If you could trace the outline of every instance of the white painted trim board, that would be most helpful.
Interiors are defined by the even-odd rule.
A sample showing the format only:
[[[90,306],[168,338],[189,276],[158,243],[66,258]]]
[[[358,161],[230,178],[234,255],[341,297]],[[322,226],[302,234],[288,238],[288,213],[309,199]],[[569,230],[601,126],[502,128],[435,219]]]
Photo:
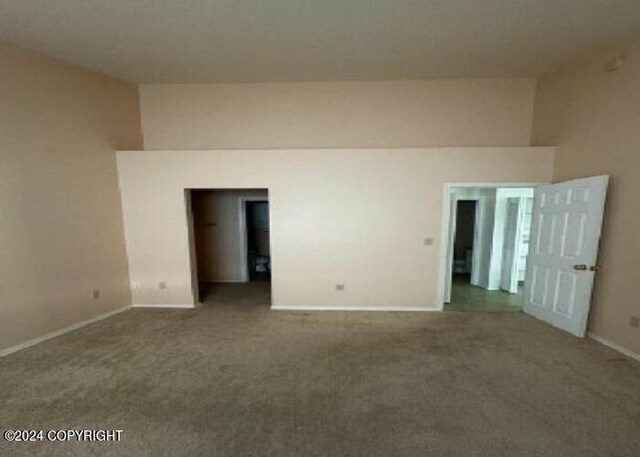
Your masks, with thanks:
[[[617,344],[607,339],[594,334],[589,332],[587,336],[591,339],[620,353],[627,356],[640,362],[640,354],[633,351]]]
[[[131,306],[126,306],[115,310],[71,325],[54,331],[13,346],[0,350],[0,357],[3,357],[29,347],[72,331],[120,313],[131,308]]]

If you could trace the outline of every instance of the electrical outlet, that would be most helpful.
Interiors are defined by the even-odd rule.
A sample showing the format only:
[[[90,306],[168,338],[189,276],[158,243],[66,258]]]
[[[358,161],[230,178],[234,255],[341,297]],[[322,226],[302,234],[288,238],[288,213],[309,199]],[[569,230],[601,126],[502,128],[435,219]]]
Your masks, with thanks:
[[[167,283],[163,281],[158,283],[160,289],[167,289]]]
[[[96,289],[97,290],[94,290],[92,294],[94,300],[95,299],[99,299],[100,297],[100,290]]]
[[[344,291],[345,287],[344,284],[336,284],[335,289],[336,287],[336,291]]]
[[[631,316],[629,320],[629,325],[634,328],[636,328],[640,327],[640,317],[638,316]]]

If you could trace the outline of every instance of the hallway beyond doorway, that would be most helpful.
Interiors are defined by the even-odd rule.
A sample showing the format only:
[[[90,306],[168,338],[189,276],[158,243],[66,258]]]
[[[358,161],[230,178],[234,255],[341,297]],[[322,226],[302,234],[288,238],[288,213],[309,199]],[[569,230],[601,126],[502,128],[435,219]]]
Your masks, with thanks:
[[[271,282],[257,280],[255,281],[240,283],[226,283],[206,282],[200,284],[201,304],[207,307],[236,308],[237,310],[270,309],[271,303]]]
[[[518,293],[513,294],[500,290],[490,290],[470,284],[469,274],[453,274],[451,303],[445,305],[445,311],[483,311],[494,312],[513,311],[517,312],[522,310],[523,302],[523,287],[518,287]]]

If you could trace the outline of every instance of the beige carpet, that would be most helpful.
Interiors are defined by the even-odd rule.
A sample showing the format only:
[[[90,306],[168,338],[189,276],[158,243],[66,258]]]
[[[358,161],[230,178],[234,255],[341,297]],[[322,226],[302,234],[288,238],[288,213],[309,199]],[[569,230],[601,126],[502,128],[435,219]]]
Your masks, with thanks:
[[[0,359],[0,428],[52,429],[79,428],[123,429],[121,443],[8,443],[0,439],[0,456],[293,456],[578,457],[640,457],[640,364],[589,340],[576,339],[520,313],[366,313],[269,311],[267,284],[229,285],[213,292],[215,298],[195,311],[135,309]]]

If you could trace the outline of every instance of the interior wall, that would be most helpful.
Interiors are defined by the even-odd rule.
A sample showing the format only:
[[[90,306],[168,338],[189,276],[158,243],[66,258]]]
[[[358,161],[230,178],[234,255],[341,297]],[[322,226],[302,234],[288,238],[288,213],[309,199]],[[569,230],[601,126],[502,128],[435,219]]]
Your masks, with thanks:
[[[121,307],[131,304],[114,152],[116,148],[142,148],[136,87],[5,43],[0,44],[0,205],[0,350]],[[93,298],[94,290],[99,290],[99,298]]]
[[[139,86],[145,145],[146,149],[218,149],[321,148],[365,148],[457,146],[528,146],[530,141],[535,79],[454,79],[447,80],[238,84],[147,84]]]
[[[239,190],[197,190],[192,192],[192,209],[194,219],[198,277],[200,281],[211,281],[238,282],[244,280],[243,261],[244,252],[242,248],[240,237],[240,197],[257,197],[267,199],[268,195],[266,190],[237,189]]]
[[[272,267],[272,303],[275,308],[438,309],[440,274],[443,187],[446,182],[549,182],[552,173],[553,148],[462,148],[287,150],[126,151],[118,153],[118,166],[134,304],[194,304],[190,274],[190,257],[184,188],[265,188],[269,190]],[[344,291],[336,291],[336,284],[345,284]],[[166,282],[167,289],[159,289],[158,282]]]
[[[635,352],[640,353],[640,328],[629,325],[632,316],[639,316],[637,283],[638,275],[637,261],[640,256],[640,201],[638,197],[638,183],[640,179],[640,128],[640,42],[619,51],[625,56],[625,62],[617,71],[607,72],[606,68],[613,55],[595,59],[591,64],[565,72],[546,76],[539,80],[535,109],[533,140],[536,145],[558,145],[554,169],[554,180],[558,181],[608,173],[611,177],[598,263],[603,267],[596,276],[589,327],[589,332]]]

